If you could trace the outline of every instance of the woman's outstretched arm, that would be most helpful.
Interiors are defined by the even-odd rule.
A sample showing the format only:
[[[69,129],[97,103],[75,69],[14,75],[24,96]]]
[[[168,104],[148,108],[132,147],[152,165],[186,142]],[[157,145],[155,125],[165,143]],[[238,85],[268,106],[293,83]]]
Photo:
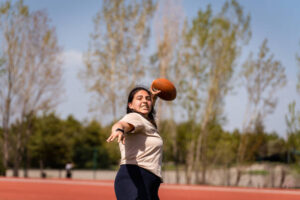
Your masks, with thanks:
[[[108,142],[112,142],[113,141],[117,138],[118,140],[116,141],[124,143],[125,145],[125,136],[124,134],[133,130],[134,128],[134,126],[128,123],[120,121],[118,121],[113,125],[111,130],[111,134],[106,141]]]

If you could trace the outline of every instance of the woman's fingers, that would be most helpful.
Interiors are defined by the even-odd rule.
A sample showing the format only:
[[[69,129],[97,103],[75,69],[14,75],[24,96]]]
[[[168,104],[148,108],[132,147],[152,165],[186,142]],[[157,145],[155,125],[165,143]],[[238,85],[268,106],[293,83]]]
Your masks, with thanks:
[[[119,134],[118,137],[118,143],[121,142],[122,138],[122,134]]]
[[[156,90],[155,92],[154,90],[152,94],[157,95],[162,91],[160,90]]]
[[[105,141],[110,142],[112,141],[112,137],[114,136],[110,135],[108,139]]]
[[[151,86],[150,88],[150,93],[151,91],[152,95],[156,95],[160,93],[161,91],[162,90],[153,89]]]
[[[118,142],[122,142],[124,145],[125,141],[125,137],[124,137],[122,132],[117,132],[116,134],[112,133],[106,141],[109,142],[111,142],[114,141],[117,137],[118,141]]]
[[[110,142],[114,140],[117,136],[118,135],[114,135],[113,132],[107,140],[107,142]]]
[[[122,144],[125,144],[125,137],[123,136],[122,140]]]

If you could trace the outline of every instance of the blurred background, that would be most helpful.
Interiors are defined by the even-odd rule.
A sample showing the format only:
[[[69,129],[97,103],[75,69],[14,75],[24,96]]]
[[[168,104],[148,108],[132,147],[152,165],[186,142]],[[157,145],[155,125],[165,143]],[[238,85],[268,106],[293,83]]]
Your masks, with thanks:
[[[45,177],[65,177],[65,166],[71,163],[73,178],[96,179],[114,179],[120,157],[117,143],[107,144],[105,140],[110,134],[111,125],[126,113],[127,94],[136,84],[148,87],[155,78],[164,77],[172,81],[177,89],[177,99],[171,102],[159,101],[156,107],[159,129],[164,141],[164,156],[163,161],[164,179],[166,183],[209,184],[214,185],[300,188],[300,108],[299,104],[300,86],[300,1],[258,0],[235,1],[215,0],[159,0],[42,0],[0,0],[0,171],[0,176]]]

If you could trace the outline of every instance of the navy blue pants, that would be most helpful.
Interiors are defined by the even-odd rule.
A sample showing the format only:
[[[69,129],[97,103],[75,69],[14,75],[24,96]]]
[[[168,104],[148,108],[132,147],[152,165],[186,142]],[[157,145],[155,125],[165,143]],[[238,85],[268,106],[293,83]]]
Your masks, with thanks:
[[[115,193],[118,200],[159,200],[158,194],[158,190],[161,183],[161,179],[157,176],[149,171],[146,170],[136,165],[131,165],[125,164],[127,165],[121,165],[115,179]]]

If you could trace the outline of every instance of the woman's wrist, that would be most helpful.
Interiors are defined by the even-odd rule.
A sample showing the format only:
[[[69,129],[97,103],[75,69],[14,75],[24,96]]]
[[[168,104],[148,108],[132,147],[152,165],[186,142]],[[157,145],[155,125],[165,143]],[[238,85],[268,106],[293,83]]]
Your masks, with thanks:
[[[117,129],[124,130],[124,128],[120,122],[115,123],[112,127],[111,130],[113,132],[117,131]]]
[[[124,134],[125,133],[124,129],[120,128],[116,128],[115,131],[119,131],[123,133]]]

